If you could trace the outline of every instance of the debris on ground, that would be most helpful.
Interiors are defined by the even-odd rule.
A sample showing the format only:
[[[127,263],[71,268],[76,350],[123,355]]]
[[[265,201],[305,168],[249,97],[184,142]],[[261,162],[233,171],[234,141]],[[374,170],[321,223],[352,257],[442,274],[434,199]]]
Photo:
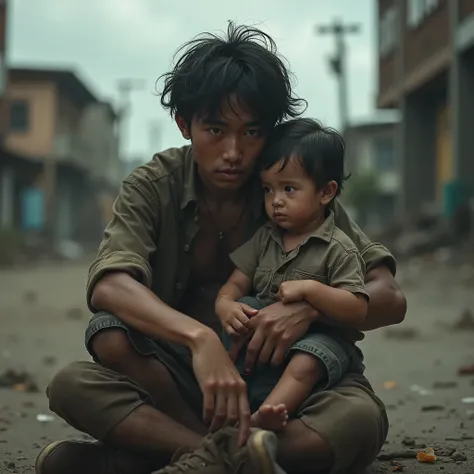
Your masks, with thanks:
[[[417,456],[417,451],[413,450],[405,450],[403,451],[398,451],[384,452],[380,454],[377,458],[378,460],[385,461],[389,461],[399,459],[415,459]]]
[[[53,356],[45,356],[43,359],[43,364],[47,366],[51,366],[56,364],[57,362],[57,357]]]
[[[470,365],[465,365],[460,367],[458,370],[458,375],[462,376],[467,375],[474,375],[474,364],[468,364]]]
[[[419,462],[426,463],[434,463],[437,459],[435,454],[433,448],[429,447],[422,451],[418,452],[416,456],[416,458]]]
[[[396,381],[386,381],[385,383],[384,381],[383,388],[386,390],[392,390],[396,388],[398,384],[397,383]]]
[[[39,414],[36,416],[36,420],[42,423],[46,423],[54,421],[54,417],[50,415],[44,414]]]
[[[453,381],[447,381],[445,382],[439,381],[433,383],[433,388],[438,389],[447,389],[456,388],[458,385],[458,383]]]
[[[413,392],[418,394],[422,396],[428,396],[433,395],[433,392],[416,384],[410,386],[410,390]]]
[[[445,410],[445,406],[439,405],[424,405],[426,406],[422,406],[421,411],[426,412],[438,411],[442,411]]]
[[[390,464],[392,467],[392,472],[403,472],[405,466],[402,464],[396,461],[392,460]]]
[[[458,319],[453,323],[452,328],[455,330],[459,330],[466,331],[464,330],[474,331],[474,315],[471,310],[467,309],[465,309]]]
[[[31,375],[25,371],[17,371],[13,369],[7,369],[4,373],[0,375],[0,388],[10,388],[16,391],[26,392],[31,393],[35,393],[39,392],[39,388],[37,384],[32,375]]]
[[[83,319],[83,310],[80,308],[70,308],[67,312],[67,317],[70,319],[75,320],[79,320]]]
[[[474,397],[466,397],[462,399],[462,403],[469,404],[474,404]]]
[[[415,328],[392,328],[385,330],[384,334],[387,339],[406,340],[412,340],[417,339],[420,335],[420,331]]]
[[[23,296],[24,301],[27,303],[34,303],[37,301],[38,297],[36,292],[34,291],[26,291]]]
[[[452,459],[457,462],[463,462],[467,460],[467,458],[465,454],[460,452],[455,451],[451,456],[451,460]]]

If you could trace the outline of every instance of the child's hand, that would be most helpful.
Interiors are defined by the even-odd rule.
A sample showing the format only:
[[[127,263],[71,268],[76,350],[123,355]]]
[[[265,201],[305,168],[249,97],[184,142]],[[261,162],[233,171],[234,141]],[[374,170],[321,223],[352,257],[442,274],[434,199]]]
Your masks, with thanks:
[[[219,300],[216,305],[216,312],[220,320],[224,330],[232,337],[236,337],[243,336],[248,334],[248,330],[245,325],[249,321],[249,317],[254,316],[258,311],[245,304],[233,301],[224,297]]]
[[[305,299],[306,285],[306,280],[289,280],[291,281],[286,281],[281,284],[279,289],[278,296],[282,303],[288,304],[301,301]]]

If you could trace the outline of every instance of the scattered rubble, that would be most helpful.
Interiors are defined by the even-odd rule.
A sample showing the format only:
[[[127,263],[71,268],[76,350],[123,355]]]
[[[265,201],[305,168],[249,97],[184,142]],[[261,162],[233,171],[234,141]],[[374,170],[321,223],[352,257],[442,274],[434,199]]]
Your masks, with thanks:
[[[451,459],[452,459],[457,462],[463,462],[467,460],[467,458],[465,454],[456,451],[451,455]]]
[[[39,388],[36,381],[34,379],[30,374],[24,371],[23,372],[17,371],[13,369],[7,369],[4,373],[0,375],[0,388],[10,388],[14,390],[19,391],[33,393],[39,392]]]
[[[75,320],[79,320],[83,319],[84,313],[82,309],[80,308],[72,308],[67,311],[67,317],[70,319]]]
[[[468,364],[470,365],[465,365],[460,367],[458,370],[458,375],[462,376],[467,375],[474,375],[474,364]]]
[[[406,340],[412,340],[416,339],[420,336],[420,332],[417,328],[404,327],[390,328],[385,330],[384,334],[387,339]]]
[[[445,382],[439,381],[433,383],[433,388],[438,389],[449,389],[456,388],[458,385],[458,383],[454,381],[447,381]]]
[[[452,327],[454,330],[458,330],[465,331],[465,330],[474,331],[474,315],[471,310],[467,309],[465,309],[457,320],[453,323]]]
[[[429,447],[422,451],[418,452],[416,456],[416,458],[419,462],[426,463],[433,463],[435,462],[437,458],[433,449],[433,448]]]

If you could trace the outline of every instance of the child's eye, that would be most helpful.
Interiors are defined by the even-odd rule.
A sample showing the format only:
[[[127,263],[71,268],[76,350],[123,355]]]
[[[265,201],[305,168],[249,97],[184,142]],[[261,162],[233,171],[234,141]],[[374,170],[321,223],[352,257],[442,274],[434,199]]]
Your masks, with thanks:
[[[269,194],[271,191],[269,187],[265,186],[263,188],[265,194]]]
[[[291,186],[285,186],[285,191],[286,193],[290,193],[296,190],[295,189],[295,188]]]

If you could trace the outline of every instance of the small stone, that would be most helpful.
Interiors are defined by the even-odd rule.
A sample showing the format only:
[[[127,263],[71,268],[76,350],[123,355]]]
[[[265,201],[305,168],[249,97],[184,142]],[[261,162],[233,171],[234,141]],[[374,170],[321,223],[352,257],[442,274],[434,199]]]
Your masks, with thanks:
[[[451,455],[451,459],[452,459],[457,462],[463,462],[467,460],[466,454],[456,451]]]

